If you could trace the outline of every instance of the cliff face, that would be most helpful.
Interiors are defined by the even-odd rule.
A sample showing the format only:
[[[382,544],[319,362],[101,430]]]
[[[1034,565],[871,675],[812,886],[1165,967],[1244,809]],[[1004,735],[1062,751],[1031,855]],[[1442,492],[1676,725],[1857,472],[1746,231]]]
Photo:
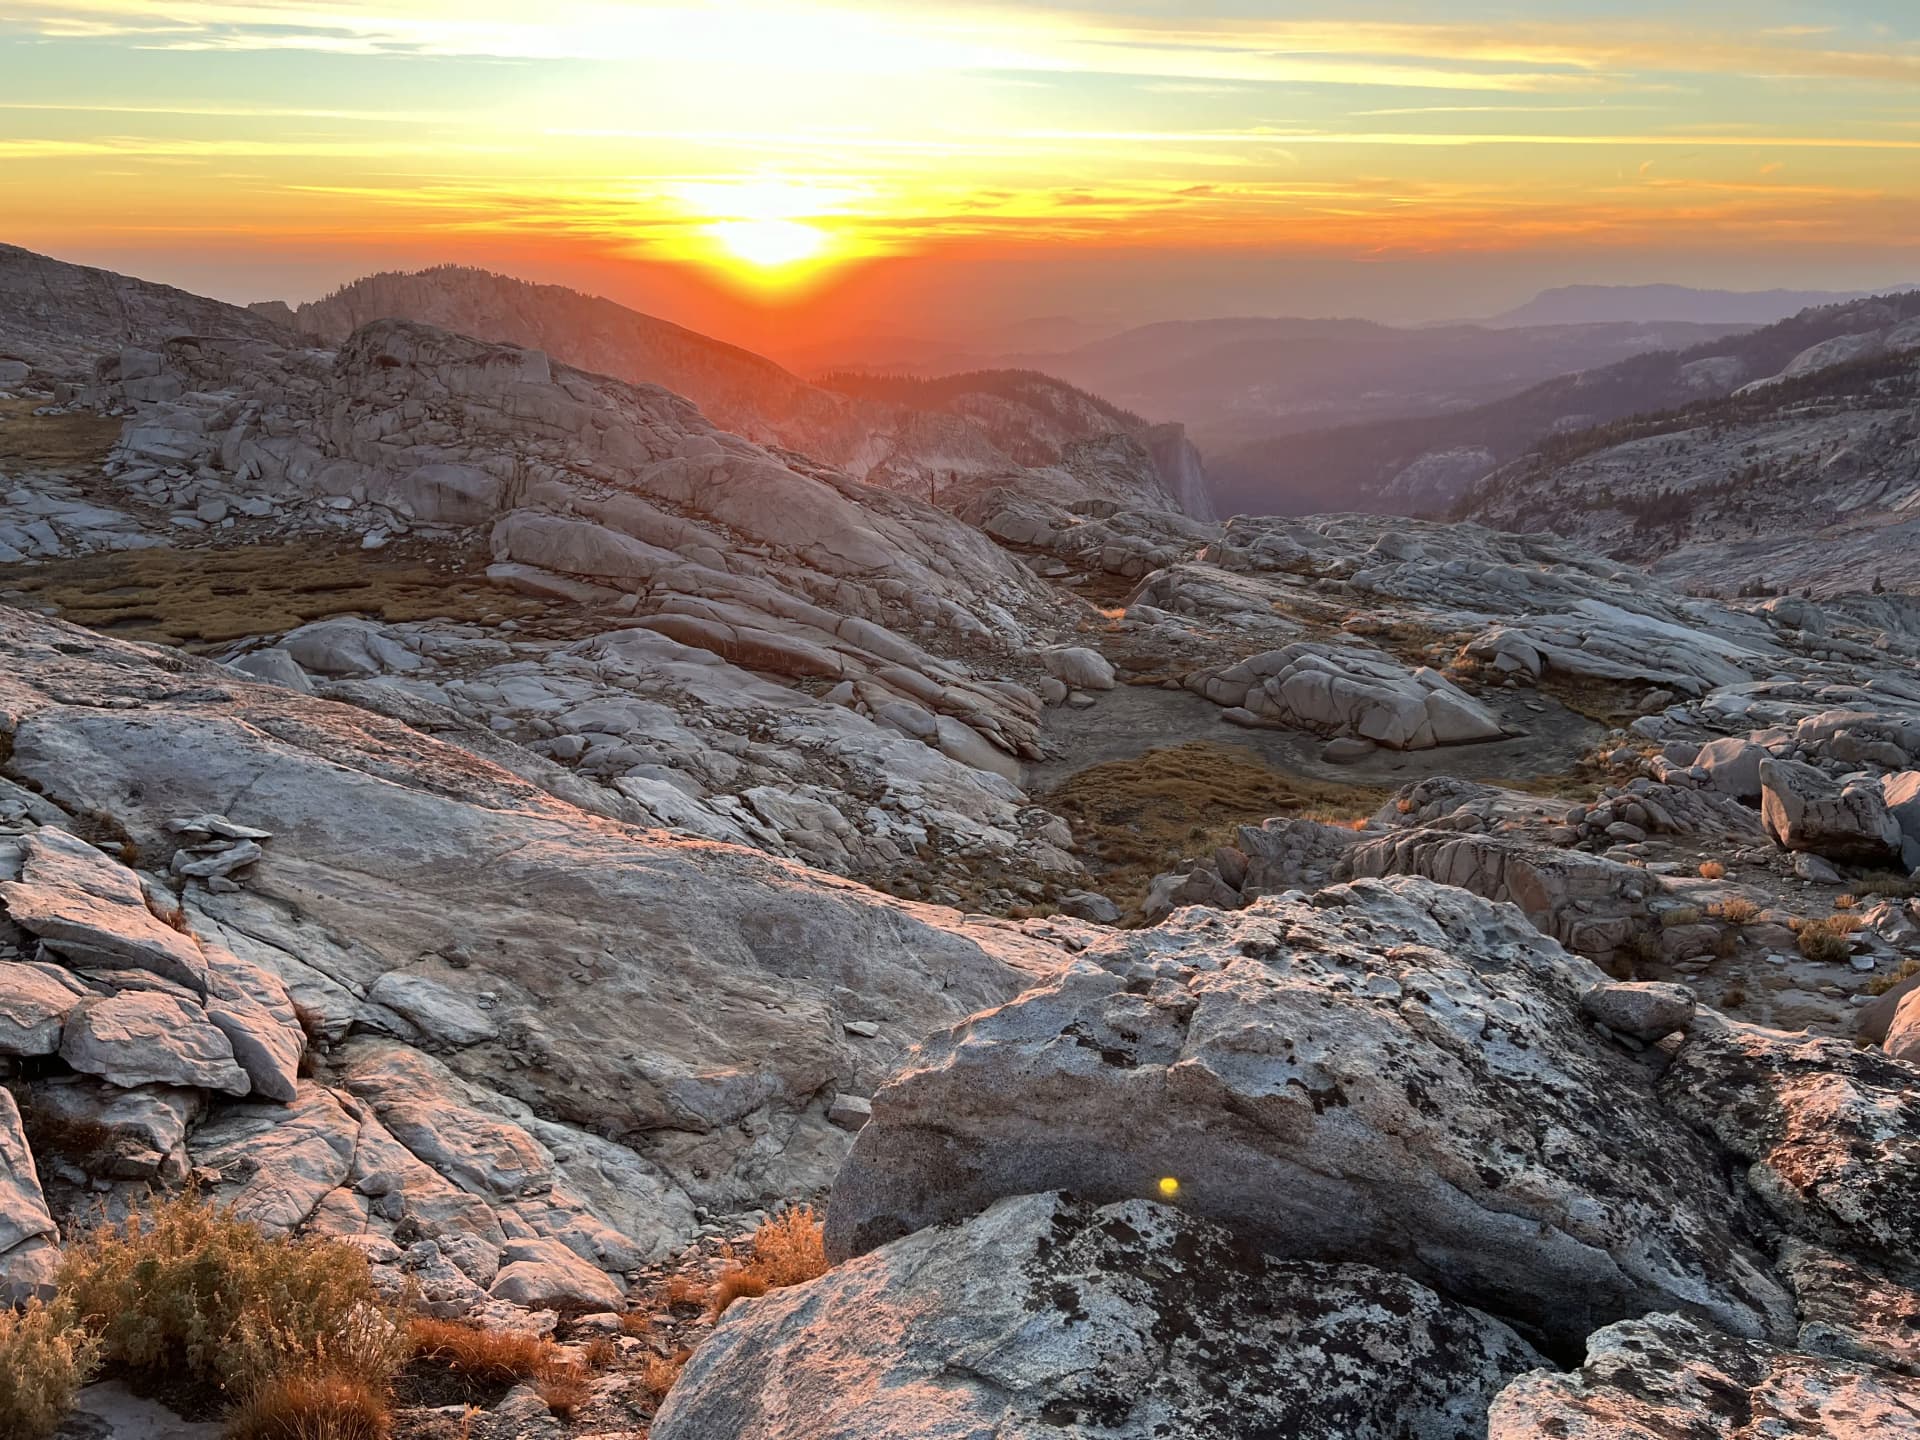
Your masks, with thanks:
[[[1145,438],[1162,482],[1182,512],[1197,520],[1212,521],[1219,519],[1200,452],[1188,437],[1184,425],[1168,423],[1153,427]]]

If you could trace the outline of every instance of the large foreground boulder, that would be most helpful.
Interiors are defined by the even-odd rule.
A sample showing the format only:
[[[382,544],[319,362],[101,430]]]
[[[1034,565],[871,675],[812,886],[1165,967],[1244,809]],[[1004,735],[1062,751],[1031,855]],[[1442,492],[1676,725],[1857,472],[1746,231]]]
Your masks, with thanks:
[[[1211,1440],[1452,1440],[1478,1434],[1492,1394],[1540,1358],[1507,1326],[1397,1275],[1364,1266],[1273,1261],[1211,1224],[1144,1199],[1098,1207],[1053,1193],[1006,1199],[962,1226],[924,1231],[842,1266],[817,1281],[735,1307],[687,1367],[651,1430],[654,1440],[1043,1440],[1070,1434],[1125,1440],[1204,1435]]]
[[[1602,975],[1539,934],[1515,910],[1420,880],[1399,878],[1334,887],[1308,900],[1269,899],[1230,915],[1189,910],[1144,936],[1115,937],[1047,984],[927,1041],[874,1100],[873,1112],[833,1190],[825,1235],[832,1256],[856,1255],[928,1225],[957,1221],[1008,1195],[1063,1188],[1100,1201],[1156,1193],[1176,1183],[1182,1204],[1288,1256],[1386,1264],[1572,1350],[1597,1325],[1657,1308],[1695,1311],[1740,1334],[1779,1333],[1791,1309],[1750,1239],[1751,1205],[1727,1182],[1717,1152],[1661,1106],[1649,1074],[1583,1024],[1579,999]]]

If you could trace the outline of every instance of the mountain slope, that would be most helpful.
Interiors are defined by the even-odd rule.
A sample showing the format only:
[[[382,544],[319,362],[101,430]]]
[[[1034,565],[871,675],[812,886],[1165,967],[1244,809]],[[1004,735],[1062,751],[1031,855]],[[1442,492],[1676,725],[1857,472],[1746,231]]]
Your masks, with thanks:
[[[1148,505],[1183,505],[1210,515],[1204,492],[1175,497],[1162,485],[1151,455],[1150,426],[1083,395],[1047,393],[1056,383],[1041,375],[1025,376],[1017,399],[1004,388],[969,404],[957,389],[934,407],[816,387],[763,356],[600,298],[464,267],[447,266],[415,273],[371,275],[295,312],[298,325],[335,343],[375,318],[402,318],[497,342],[538,348],[574,366],[638,383],[656,383],[687,397],[719,425],[754,441],[806,453],[874,483],[924,494],[957,477],[1003,474],[1025,467],[1056,465],[1073,445],[1122,432],[1141,441],[1137,472],[1115,477],[1118,491]]]
[[[1408,513],[1445,512],[1474,481],[1531,450],[1543,437],[1558,430],[1577,430],[1631,416],[1661,412],[1719,396],[1821,360],[1844,358],[1843,353],[1870,353],[1920,315],[1920,293],[1907,293],[1810,310],[1778,324],[1679,350],[1640,355],[1599,369],[1563,375],[1511,396],[1469,410],[1301,433],[1216,455],[1210,468],[1222,509],[1261,513],[1307,513],[1333,507]]]
[[[151,348],[178,335],[264,339],[285,338],[285,331],[265,316],[161,284],[55,260],[15,246],[0,244],[0,360],[18,360],[49,378],[78,378],[90,373],[93,359],[130,345]]]
[[[1796,373],[1670,412],[1558,436],[1486,479],[1461,508],[1465,517],[1508,530],[1551,529],[1698,589],[1763,594],[1811,588],[1816,594],[1856,593],[1871,587],[1920,590],[1920,321],[1911,321],[1911,347],[1891,346],[1844,363]]]

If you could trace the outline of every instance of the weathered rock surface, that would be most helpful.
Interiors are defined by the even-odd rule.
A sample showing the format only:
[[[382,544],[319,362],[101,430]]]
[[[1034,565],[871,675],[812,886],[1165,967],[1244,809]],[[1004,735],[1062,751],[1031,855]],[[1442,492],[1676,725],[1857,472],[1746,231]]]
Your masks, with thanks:
[[[1920,1249],[1920,1090],[1914,1069],[1838,1040],[1784,1035],[1748,1027],[1724,1027],[1690,1037],[1661,1081],[1661,1093],[1675,1110],[1749,1165],[1748,1182],[1781,1225],[1799,1237],[1901,1270],[1910,1270]]]
[[[29,1149],[14,1095],[0,1088],[0,1303],[11,1304],[34,1295],[50,1280],[49,1241],[57,1233],[42,1190],[33,1155]]]
[[[1898,862],[1903,838],[1899,824],[1889,812],[1877,781],[1862,779],[1835,783],[1810,765],[1771,759],[1761,762],[1762,817],[1768,833],[1785,849],[1811,852],[1830,860],[1869,863]]]
[[[1394,749],[1420,749],[1496,738],[1503,732],[1499,720],[1440,674],[1425,666],[1411,671],[1383,654],[1352,647],[1299,644],[1256,655],[1220,670],[1196,672],[1186,678],[1187,685],[1220,705],[1246,710],[1255,716],[1327,734],[1357,736]]]
[[[1747,1201],[1722,1183],[1712,1151],[1665,1112],[1649,1081],[1580,1026],[1579,999],[1601,975],[1541,937],[1513,910],[1414,879],[1337,886],[1310,903],[1266,900],[1231,916],[1185,911],[1149,937],[1092,948],[1056,980],[928,1041],[874,1098],[874,1110],[835,1186],[826,1224],[830,1253],[851,1256],[928,1225],[964,1218],[1006,1195],[1065,1187],[1096,1200],[1151,1193],[1162,1176],[1178,1180],[1183,1205],[1287,1254],[1384,1262],[1567,1345],[1606,1321],[1656,1308],[1686,1307],[1742,1334],[1778,1333],[1791,1308],[1749,1239]]]
[[[59,1054],[74,1070],[99,1076],[122,1089],[152,1084],[183,1085],[245,1096],[251,1087],[247,1075],[235,1061],[231,1041],[189,1002],[166,994],[132,991],[83,1001],[68,1015]]]
[[[1891,1440],[1920,1435],[1920,1382],[1899,1374],[1784,1351],[1752,1340],[1730,1337],[1681,1315],[1661,1314],[1611,1325],[1589,1336],[1586,1363],[1570,1375],[1543,1370],[1515,1381],[1494,1402],[1488,1422],[1488,1440],[1713,1440],[1763,1436],[1828,1440]]]
[[[60,1044],[71,1063],[159,1106],[112,1115],[77,1091],[58,1102],[106,1134],[96,1173],[128,1178],[216,1170],[215,1195],[276,1230],[319,1223],[380,1236],[431,1237],[482,1298],[508,1264],[529,1296],[556,1285],[554,1265],[502,1258],[509,1239],[555,1241],[604,1278],[573,1274],[556,1293],[606,1302],[606,1284],[688,1241],[697,1204],[726,1213],[825,1185],[851,1140],[827,1115],[835,1095],[870,1093],[918,1034],[1006,1000],[1065,961],[1060,949],[1014,925],[901,902],[739,847],[676,839],[581,811],[517,774],[367,711],[236,678],[233,671],[0,609],[0,712],[8,739],[6,773],[37,785],[36,815],[106,817],[143,854],[170,855],[181,817],[209,817],[271,836],[243,888],[140,874],[60,829],[26,820],[21,875],[4,890],[11,921],[53,927],[46,915],[80,913],[76,934],[113,965],[77,968]],[[319,1074],[296,1079],[303,1039],[296,1001],[321,1039]],[[179,885],[180,927],[155,921],[141,896]],[[188,989],[158,970],[192,956],[204,989]],[[564,789],[565,778],[523,751],[494,750]],[[58,977],[55,968],[0,961],[0,970]]]
[[[0,903],[16,924],[40,936],[54,951],[77,965],[147,971],[204,995],[207,986],[206,959],[195,939],[171,928],[152,913],[136,875],[64,829],[48,827],[27,837],[22,880],[0,884]]]
[[[80,375],[89,372],[96,357],[130,346],[154,347],[172,337],[190,334],[286,339],[286,332],[257,314],[166,286],[93,268],[68,264],[9,245],[0,245],[0,346],[49,376]]]
[[[1005,1199],[963,1225],[922,1231],[843,1265],[819,1281],[736,1306],[689,1364],[652,1430],[661,1440],[956,1440],[989,1434],[1015,1440],[1079,1432],[1132,1440],[1172,1434],[1217,1437],[1296,1436],[1304,1440],[1448,1440],[1481,1432],[1481,1416],[1496,1389],[1538,1359],[1512,1330],[1397,1275],[1363,1266],[1273,1261],[1212,1224],[1143,1199],[1098,1206],[1050,1193]]]
[[[1065,383],[1030,371],[979,372],[969,385],[951,383],[891,394],[883,383],[869,396],[849,377],[846,391],[813,386],[769,359],[597,297],[461,267],[444,266],[418,273],[370,275],[298,310],[295,323],[337,345],[368,322],[401,317],[489,341],[535,348],[582,368],[631,382],[661,385],[693,401],[720,426],[760,443],[801,451],[874,483],[925,494],[930,483],[945,497],[975,477],[1002,477],[1022,466],[1034,467],[1039,484],[1069,485],[1076,448],[1124,438],[1140,450],[1140,458],[1116,476],[1105,466],[1107,483],[1064,489],[1067,496],[1123,497],[1147,505],[1180,505],[1196,516],[1212,518],[1204,471],[1179,426],[1152,426]]]
[[[64,1020],[85,990],[50,966],[21,963],[0,964],[0,1056],[21,1057],[54,1054],[59,1048]]]

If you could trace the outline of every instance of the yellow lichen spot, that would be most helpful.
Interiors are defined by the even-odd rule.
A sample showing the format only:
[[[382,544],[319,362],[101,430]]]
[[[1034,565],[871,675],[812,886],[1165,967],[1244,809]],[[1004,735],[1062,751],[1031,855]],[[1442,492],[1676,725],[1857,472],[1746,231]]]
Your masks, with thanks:
[[[1164,1176],[1158,1180],[1158,1189],[1162,1198],[1170,1200],[1177,1198],[1180,1190],[1180,1182],[1175,1176]]]

